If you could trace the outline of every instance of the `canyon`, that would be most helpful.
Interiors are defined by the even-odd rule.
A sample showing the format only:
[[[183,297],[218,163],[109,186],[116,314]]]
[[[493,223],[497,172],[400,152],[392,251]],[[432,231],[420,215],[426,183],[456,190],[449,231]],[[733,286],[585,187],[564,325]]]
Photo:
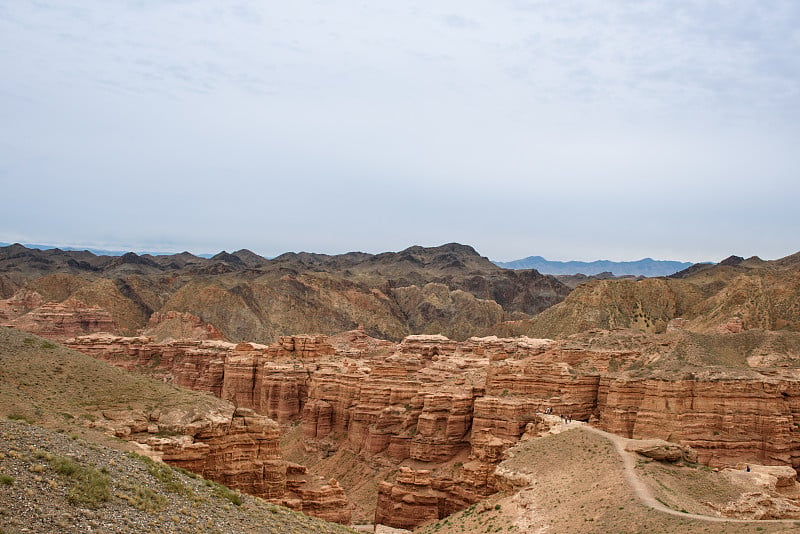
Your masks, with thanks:
[[[782,345],[787,351],[753,359],[736,368],[686,363],[677,359],[686,345],[696,341],[692,333],[679,330],[661,336],[629,331],[596,331],[562,340],[484,337],[458,342],[439,335],[414,335],[396,343],[375,339],[358,329],[333,336],[315,335],[286,336],[269,345],[208,340],[171,340],[158,342],[146,336],[130,337],[95,334],[68,339],[67,346],[118,366],[223,398],[244,410],[270,417],[285,427],[300,425],[305,453],[326,457],[346,448],[363,462],[393,466],[391,476],[378,484],[374,512],[374,523],[407,529],[461,510],[499,490],[494,470],[506,451],[524,437],[547,429],[542,413],[562,414],[629,438],[658,438],[692,447],[699,462],[718,469],[744,462],[800,468],[800,379],[796,367],[800,337],[795,333],[745,332],[714,335],[724,344],[750,343],[752,354],[762,354],[765,348]]]
[[[85,253],[31,252],[14,245],[0,252],[1,322],[9,327],[38,334],[126,371],[213,396],[224,403],[224,417],[181,411],[96,409],[86,424],[137,444],[141,452],[238,489],[331,521],[412,529],[466,509],[509,487],[497,469],[513,446],[551,431],[555,416],[581,421],[628,439],[661,439],[690,449],[692,460],[716,470],[749,463],[800,470],[800,260],[797,255],[770,262],[732,257],[716,265],[696,265],[667,278],[578,280],[573,290],[533,271],[507,274],[467,247],[453,244],[429,249],[414,247],[400,253],[341,255],[288,254],[270,261],[242,251],[202,261],[186,254],[162,258],[128,255],[111,260]]]

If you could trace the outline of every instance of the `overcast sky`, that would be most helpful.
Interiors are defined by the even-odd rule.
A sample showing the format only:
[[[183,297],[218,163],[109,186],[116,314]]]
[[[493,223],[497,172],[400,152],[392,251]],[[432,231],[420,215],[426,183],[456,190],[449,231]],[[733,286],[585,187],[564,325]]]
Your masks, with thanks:
[[[540,254],[550,259],[631,259],[719,260],[731,254],[777,259],[800,249],[800,1],[430,1],[360,2],[351,1],[71,0],[34,1],[0,0],[0,240],[120,249],[207,252],[248,248],[269,257],[285,251],[377,252],[458,241],[498,261]]]

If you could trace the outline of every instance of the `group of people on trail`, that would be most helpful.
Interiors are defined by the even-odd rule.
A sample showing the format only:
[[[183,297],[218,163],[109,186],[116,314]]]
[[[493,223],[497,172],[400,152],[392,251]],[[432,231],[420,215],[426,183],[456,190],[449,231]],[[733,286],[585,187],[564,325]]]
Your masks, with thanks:
[[[564,423],[569,423],[573,421],[572,416],[571,414],[567,415],[561,414],[559,414],[559,416]],[[543,413],[547,415],[552,414],[553,414],[553,407],[546,407]]]

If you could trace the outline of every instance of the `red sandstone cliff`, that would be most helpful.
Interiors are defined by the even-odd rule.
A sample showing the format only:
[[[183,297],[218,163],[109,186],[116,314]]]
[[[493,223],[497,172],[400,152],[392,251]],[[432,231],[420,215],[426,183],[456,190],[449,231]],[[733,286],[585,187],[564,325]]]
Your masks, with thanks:
[[[795,370],[794,335],[757,337],[751,332],[704,337],[679,330],[665,336],[598,331],[564,341],[478,338],[459,343],[440,336],[412,336],[393,346],[366,339],[363,332],[355,331],[330,340],[324,336],[291,336],[269,346],[215,341],[170,341],[158,344],[147,338],[117,338],[95,335],[73,339],[70,346],[129,368],[136,368],[221,397],[284,423],[301,421],[306,452],[327,454],[342,446],[366,458],[379,457],[396,464],[414,464],[378,487],[376,522],[409,529],[426,519],[440,518],[477,501],[496,490],[494,471],[503,450],[517,442],[537,421],[537,412],[548,411],[595,422],[601,427],[629,437],[665,439],[694,447],[705,464],[724,466],[743,461],[800,467],[800,378]],[[739,356],[734,367],[700,365],[702,357],[714,362],[745,341],[750,351]],[[711,341],[721,350],[717,352],[688,349]]]
[[[110,314],[98,306],[88,306],[77,300],[69,299],[61,303],[47,302],[31,309],[27,308],[40,302],[35,293],[18,293],[16,297],[4,302],[0,310],[0,319],[3,313],[10,317],[20,310],[26,312],[8,321],[4,325],[40,335],[54,340],[61,341],[75,336],[98,332],[115,332],[117,328]]]

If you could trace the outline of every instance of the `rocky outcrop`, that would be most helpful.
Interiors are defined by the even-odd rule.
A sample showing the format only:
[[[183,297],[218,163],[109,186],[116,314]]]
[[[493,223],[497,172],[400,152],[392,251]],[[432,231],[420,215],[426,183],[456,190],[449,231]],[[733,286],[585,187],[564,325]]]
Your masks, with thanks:
[[[551,408],[554,412],[571,416],[578,419],[588,419],[595,411],[600,379],[600,371],[578,372],[569,364],[564,354],[549,354],[518,360],[508,360],[497,362],[489,367],[486,384],[486,395],[503,396],[511,395],[523,397],[529,408],[537,408],[541,411]]]
[[[336,479],[328,479],[315,475],[310,475],[306,467],[298,464],[289,464],[287,468],[287,492],[290,497],[284,500],[284,504],[291,508],[313,516],[322,518],[328,521],[346,524],[350,524],[352,513],[352,506],[348,501],[343,489]]]
[[[796,379],[782,379],[760,375],[749,378],[732,379],[713,375],[681,380],[653,379],[603,378],[600,387],[597,412],[600,426],[609,431],[630,438],[658,438],[692,447],[697,453],[700,462],[712,466],[732,465],[746,459],[759,463],[790,465],[796,468],[800,467],[800,434],[796,430],[796,425],[800,420],[800,382]]]
[[[225,340],[224,335],[212,325],[203,321],[195,315],[175,311],[155,312],[149,317],[147,325],[141,334],[158,342],[173,339],[212,340]]]
[[[97,306],[88,306],[79,301],[70,299],[60,303],[48,302],[8,322],[4,325],[40,335],[54,340],[61,341],[77,336],[97,332],[114,332],[118,329],[110,313]],[[31,299],[35,300],[35,296],[29,295]],[[13,302],[10,306],[14,306]]]
[[[231,407],[229,412],[196,412],[191,409],[145,414],[122,410],[103,412],[103,418],[91,424],[139,445],[139,452],[157,460],[184,468],[234,489],[269,500],[326,520],[348,524],[351,516],[351,506],[343,490],[336,480],[322,480],[318,477],[308,475],[305,466],[287,463],[283,458],[280,449],[280,427],[276,422],[249,409]]]
[[[220,425],[211,425],[198,428],[194,434],[177,437],[150,438],[144,442],[161,455],[164,461],[200,474],[235,489],[270,500],[279,501],[284,498],[286,491],[286,464],[281,455],[279,444],[280,428],[277,423],[248,409],[238,408],[227,423]],[[180,432],[182,428],[159,424],[159,430],[163,429],[168,432]]]
[[[502,459],[502,451],[509,446],[508,442],[495,438],[487,428],[473,434],[472,451],[467,462],[463,463],[454,476],[444,476],[431,471],[401,467],[394,481],[384,481],[379,484],[375,519],[375,523],[397,528],[409,529],[429,521],[441,519],[483,499],[497,490],[495,471],[497,465]]]
[[[411,529],[420,524],[438,519],[445,516],[447,493],[438,490],[433,487],[433,481],[429,470],[416,470],[406,467],[401,467],[397,474],[394,482],[380,482],[378,490],[378,499],[375,518],[375,523],[397,528]]]
[[[45,301],[44,297],[38,293],[34,291],[26,289],[22,289],[14,293],[10,298],[6,299],[0,300],[0,321],[10,321],[41,306]]]
[[[786,519],[800,519],[800,506],[794,501],[785,497],[773,495],[762,492],[750,492],[745,494],[738,500],[718,509],[721,515],[733,518],[755,520]]]
[[[683,461],[693,463],[697,462],[697,453],[689,447],[661,440],[630,440],[625,447],[626,451],[633,452],[652,459],[663,462],[674,462]]]

